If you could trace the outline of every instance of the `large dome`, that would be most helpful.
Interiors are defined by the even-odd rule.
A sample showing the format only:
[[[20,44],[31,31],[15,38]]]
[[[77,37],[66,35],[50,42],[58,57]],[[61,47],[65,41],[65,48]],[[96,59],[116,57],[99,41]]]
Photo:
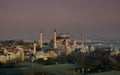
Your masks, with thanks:
[[[63,34],[61,34],[57,36],[57,39],[69,39],[69,35]]]

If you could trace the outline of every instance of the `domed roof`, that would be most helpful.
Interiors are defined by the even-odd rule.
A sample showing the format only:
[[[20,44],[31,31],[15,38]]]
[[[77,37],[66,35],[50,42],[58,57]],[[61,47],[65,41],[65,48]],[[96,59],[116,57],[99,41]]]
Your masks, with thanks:
[[[70,36],[65,34],[61,34],[57,37],[68,37]]]
[[[57,39],[69,39],[69,35],[63,34],[61,34],[57,36]]]

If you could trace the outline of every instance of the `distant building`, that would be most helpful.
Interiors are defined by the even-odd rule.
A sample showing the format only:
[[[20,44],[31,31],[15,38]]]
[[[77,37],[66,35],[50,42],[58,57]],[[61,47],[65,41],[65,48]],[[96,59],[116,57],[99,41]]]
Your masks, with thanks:
[[[120,50],[118,49],[114,49],[116,50],[111,50],[113,51],[109,54],[112,56],[120,54]]]

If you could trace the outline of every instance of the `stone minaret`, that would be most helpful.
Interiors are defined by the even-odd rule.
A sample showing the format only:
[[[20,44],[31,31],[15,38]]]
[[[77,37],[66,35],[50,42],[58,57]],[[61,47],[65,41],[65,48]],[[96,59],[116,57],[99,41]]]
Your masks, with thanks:
[[[54,47],[52,48],[56,49],[57,48],[56,41],[56,30],[54,28],[54,37],[53,39]]]
[[[82,32],[81,37],[81,45],[83,48],[84,44],[84,34]]]
[[[36,45],[35,41],[33,47],[34,49],[33,54],[36,54]]]
[[[42,50],[42,32],[40,32],[39,39],[39,46]]]

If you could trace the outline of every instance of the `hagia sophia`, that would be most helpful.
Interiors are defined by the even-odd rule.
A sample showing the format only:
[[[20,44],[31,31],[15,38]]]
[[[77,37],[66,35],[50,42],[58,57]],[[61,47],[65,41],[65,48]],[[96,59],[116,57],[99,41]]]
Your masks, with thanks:
[[[60,47],[64,47],[65,48],[70,46],[75,47],[76,45],[76,40],[70,38],[70,35],[66,34],[61,34],[57,35],[56,30],[54,30],[53,35],[53,39],[51,39],[49,43],[51,45],[49,46],[53,48],[51,49],[59,49]],[[40,32],[40,33],[38,43],[38,45],[42,50],[43,46],[43,40],[42,37],[43,39],[42,32]]]
[[[62,53],[69,54],[77,49],[78,50],[83,53],[85,53],[89,52],[89,50],[93,51],[94,49],[94,47],[91,47],[91,50],[88,46],[84,46],[84,36],[82,32],[81,39],[81,45],[78,45],[76,40],[75,39],[71,39],[70,35],[66,34],[61,34],[57,35],[57,33],[55,29],[54,30],[53,35],[53,39],[52,39],[48,42],[48,46],[44,46],[43,42],[43,38],[42,33],[41,31],[39,35],[39,40],[38,41],[34,43],[34,48],[33,53],[37,55],[41,55],[39,54],[44,53],[44,50],[45,52],[47,48],[47,51],[53,51],[58,55],[60,55]],[[41,51],[37,51],[36,47],[37,48],[38,46]]]

